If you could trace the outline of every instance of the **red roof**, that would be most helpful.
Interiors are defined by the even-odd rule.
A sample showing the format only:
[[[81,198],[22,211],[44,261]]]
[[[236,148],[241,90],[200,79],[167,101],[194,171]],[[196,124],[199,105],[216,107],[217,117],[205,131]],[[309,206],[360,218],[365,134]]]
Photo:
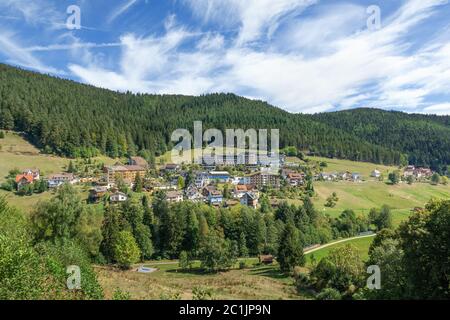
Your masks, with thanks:
[[[29,183],[31,183],[35,180],[34,179],[33,175],[28,175],[20,174],[22,175],[17,175],[15,180],[17,184],[18,183],[22,180],[25,179],[27,179],[25,180]]]

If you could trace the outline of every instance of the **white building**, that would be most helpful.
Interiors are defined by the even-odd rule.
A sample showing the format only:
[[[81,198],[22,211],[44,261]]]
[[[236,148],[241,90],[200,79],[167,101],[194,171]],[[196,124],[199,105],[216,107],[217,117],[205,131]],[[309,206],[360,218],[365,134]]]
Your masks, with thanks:
[[[125,202],[129,199],[128,198],[127,195],[121,192],[116,192],[110,196],[110,202],[114,203]]]

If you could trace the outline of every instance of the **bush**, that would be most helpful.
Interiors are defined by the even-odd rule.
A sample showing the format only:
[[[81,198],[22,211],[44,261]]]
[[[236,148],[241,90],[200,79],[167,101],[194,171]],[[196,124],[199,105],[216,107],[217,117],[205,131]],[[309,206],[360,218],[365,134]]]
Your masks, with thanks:
[[[131,300],[131,294],[129,292],[123,291],[119,288],[116,288],[115,292],[114,290],[113,298],[111,299],[115,300],[122,301],[128,300]]]
[[[213,292],[211,288],[199,287],[194,287],[192,291],[193,296],[193,300],[213,300]]]
[[[319,300],[341,300],[342,298],[341,294],[335,289],[331,288],[327,288],[325,289],[317,295],[316,299]]]

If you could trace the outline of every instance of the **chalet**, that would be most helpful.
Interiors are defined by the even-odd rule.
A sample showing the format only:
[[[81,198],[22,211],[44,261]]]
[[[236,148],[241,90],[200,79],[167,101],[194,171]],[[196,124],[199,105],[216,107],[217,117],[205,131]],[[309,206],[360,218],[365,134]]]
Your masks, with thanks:
[[[111,194],[110,198],[110,202],[113,203],[117,203],[126,202],[128,200],[128,196],[124,193],[120,192],[114,192],[116,193]]]
[[[415,172],[416,170],[415,166],[410,165],[406,167],[404,171],[403,176],[406,178],[410,176],[415,176]]]
[[[253,208],[256,209],[258,205],[258,198],[256,194],[249,192],[248,192],[244,194],[240,201],[242,205],[248,206]]]
[[[211,205],[219,205],[224,201],[222,193],[218,190],[212,190],[214,191],[210,191],[207,197],[207,202]]]
[[[345,172],[339,173],[339,177],[341,180],[348,181],[352,180],[352,175],[349,171]]]
[[[416,168],[415,173],[416,178],[420,179],[423,178],[429,178],[433,175],[433,171],[431,169],[425,168]]]
[[[259,263],[262,264],[272,264],[274,261],[274,257],[271,255],[260,255],[259,258]]]
[[[294,187],[296,187],[304,184],[305,175],[301,173],[289,173],[287,176],[287,180],[290,185]]]
[[[48,177],[48,187],[51,188],[55,188],[61,186],[61,185],[66,183],[70,184],[74,184],[76,181],[74,175],[71,173],[62,173],[58,174],[55,174]]]
[[[185,192],[186,199],[193,202],[203,202],[205,198],[204,197],[200,190],[194,185],[192,185],[188,187]]]
[[[333,179],[331,175],[332,174],[324,173],[320,173],[319,176],[319,180],[326,181],[332,181]]]
[[[115,185],[118,179],[120,179],[126,183],[130,185],[135,181],[137,175],[139,175],[141,179],[144,179],[147,169],[144,167],[136,165],[125,165],[117,164],[113,166],[104,166],[104,173],[106,174],[106,178],[108,185]]]
[[[431,169],[425,168],[417,168],[414,166],[407,166],[404,171],[403,176],[406,178],[410,176],[413,176],[418,179],[426,178],[430,178],[433,174],[433,172]]]
[[[167,173],[171,173],[178,172],[180,169],[181,168],[180,165],[176,164],[166,164],[164,168],[164,171]]]
[[[197,172],[195,176],[195,180],[194,182],[196,187],[198,188],[202,188],[210,183],[209,174],[205,172]]]
[[[39,180],[40,178],[40,170],[38,169],[26,169],[22,171],[23,176],[24,175],[29,175],[33,176],[33,181]]]
[[[239,199],[243,197],[249,190],[248,186],[246,185],[236,185],[232,193],[234,198]]]
[[[19,190],[23,188],[25,186],[33,183],[34,181],[33,175],[22,174],[16,176],[15,181],[17,185],[17,190]]]
[[[292,174],[297,172],[291,169],[287,169],[285,168],[281,170],[281,177],[286,180],[287,180],[289,174]]]
[[[171,203],[175,203],[182,202],[183,200],[183,196],[182,192],[178,191],[168,191],[166,194],[166,200]]]
[[[377,178],[380,178],[381,176],[381,172],[378,170],[374,170],[373,172],[372,170],[371,177]]]
[[[271,173],[267,172],[268,173],[259,172],[250,176],[250,185],[254,185],[258,188],[267,187],[275,188],[279,188],[280,186],[280,180],[278,174]]]
[[[203,196],[208,197],[208,196],[212,191],[216,191],[218,189],[214,186],[210,185],[205,187],[202,189],[202,192]]]
[[[96,186],[89,191],[89,201],[92,202],[98,202],[101,198],[105,196],[108,191],[108,188],[105,186]]]
[[[145,168],[148,168],[149,166],[148,162],[143,158],[141,157],[135,156],[137,157],[130,157],[129,161],[129,165],[138,166]]]

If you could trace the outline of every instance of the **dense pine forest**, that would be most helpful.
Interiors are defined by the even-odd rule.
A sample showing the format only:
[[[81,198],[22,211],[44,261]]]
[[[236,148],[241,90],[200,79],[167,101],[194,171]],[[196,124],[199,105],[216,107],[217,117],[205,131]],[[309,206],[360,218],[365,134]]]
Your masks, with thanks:
[[[425,115],[415,114],[407,114],[400,112],[390,112],[374,109],[356,109],[358,110],[336,112],[332,113],[324,113],[312,116],[313,119],[329,125],[352,134],[366,141],[404,152],[409,155],[409,163],[424,166],[430,166],[435,170],[442,171],[442,166],[450,163],[450,116],[444,116]]]
[[[411,116],[403,113],[386,113],[375,110],[363,110],[313,116],[289,113],[261,101],[250,100],[231,94],[214,94],[197,97],[174,95],[159,95],[119,93],[23,70],[0,64],[0,128],[25,132],[30,141],[46,152],[73,157],[87,157],[101,153],[114,157],[134,154],[139,151],[147,150],[158,155],[171,149],[170,135],[174,129],[181,128],[192,129],[194,121],[203,121],[204,130],[212,127],[222,129],[231,128],[280,129],[281,146],[295,146],[316,155],[387,164],[406,164],[408,158],[410,163],[431,166],[438,169],[450,163],[450,130],[448,117]]]

